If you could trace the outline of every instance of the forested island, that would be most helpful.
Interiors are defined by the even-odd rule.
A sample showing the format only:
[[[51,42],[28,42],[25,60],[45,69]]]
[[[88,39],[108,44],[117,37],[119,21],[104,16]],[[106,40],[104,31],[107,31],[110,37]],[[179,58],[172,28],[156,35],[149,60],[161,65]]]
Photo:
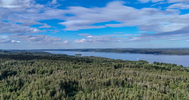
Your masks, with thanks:
[[[137,61],[119,60],[97,57],[79,57],[69,56],[65,54],[53,54],[44,52],[32,51],[7,51],[1,50],[0,53],[0,99],[3,100],[187,100],[189,97],[189,68],[180,65],[163,63],[156,62],[152,63],[142,60]]]
[[[32,50],[35,51],[72,51],[87,52],[106,52],[121,53],[128,53],[143,54],[155,54],[159,55],[157,54],[170,55],[189,55],[189,48],[169,48],[157,49],[159,48],[154,49],[150,48],[143,48],[145,49],[140,48],[136,49],[138,48],[111,48],[107,49],[48,49]]]

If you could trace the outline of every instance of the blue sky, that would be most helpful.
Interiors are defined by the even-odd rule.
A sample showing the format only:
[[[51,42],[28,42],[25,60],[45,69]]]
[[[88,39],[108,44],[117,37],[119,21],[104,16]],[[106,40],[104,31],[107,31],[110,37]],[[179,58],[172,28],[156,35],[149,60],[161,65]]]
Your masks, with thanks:
[[[57,49],[92,48],[172,48],[189,47],[189,0],[100,0],[102,1],[94,0],[0,0],[0,49]]]

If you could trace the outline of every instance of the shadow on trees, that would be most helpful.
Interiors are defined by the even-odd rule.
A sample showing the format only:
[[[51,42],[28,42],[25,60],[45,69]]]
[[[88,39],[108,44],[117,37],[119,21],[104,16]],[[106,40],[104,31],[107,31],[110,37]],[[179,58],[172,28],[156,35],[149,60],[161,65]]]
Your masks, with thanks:
[[[59,84],[60,85],[60,89],[63,90],[65,90],[65,94],[67,95],[70,100],[75,100],[75,95],[77,94],[79,89],[78,82],[74,81],[63,82],[62,79]]]

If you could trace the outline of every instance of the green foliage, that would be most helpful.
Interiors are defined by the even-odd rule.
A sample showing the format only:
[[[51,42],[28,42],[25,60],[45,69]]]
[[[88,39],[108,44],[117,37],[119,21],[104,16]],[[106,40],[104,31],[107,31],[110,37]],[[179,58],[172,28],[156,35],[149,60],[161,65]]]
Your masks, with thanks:
[[[64,55],[58,55],[39,53],[35,54],[31,53],[17,53],[7,54],[3,53],[5,54],[0,54],[0,93],[1,91],[0,100],[26,100],[24,99],[32,100],[187,100],[189,97],[189,69],[185,67],[181,66],[177,66],[176,64],[171,64],[155,62],[151,64],[146,61],[140,60],[141,61],[115,60],[106,58],[96,57],[76,57]]]

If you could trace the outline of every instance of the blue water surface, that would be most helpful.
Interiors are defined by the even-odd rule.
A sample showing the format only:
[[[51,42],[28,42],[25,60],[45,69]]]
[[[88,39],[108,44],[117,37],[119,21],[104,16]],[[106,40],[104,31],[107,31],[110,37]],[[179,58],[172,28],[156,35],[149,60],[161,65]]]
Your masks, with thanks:
[[[82,56],[89,56],[104,57],[114,59],[131,60],[136,61],[141,60],[145,60],[151,63],[155,62],[154,61],[166,63],[170,63],[180,65],[182,65],[186,67],[189,67],[189,55],[162,55],[146,54],[138,54],[122,53],[115,53],[99,52],[85,52],[69,51],[46,51],[53,54],[67,54],[69,55],[82,54]]]

